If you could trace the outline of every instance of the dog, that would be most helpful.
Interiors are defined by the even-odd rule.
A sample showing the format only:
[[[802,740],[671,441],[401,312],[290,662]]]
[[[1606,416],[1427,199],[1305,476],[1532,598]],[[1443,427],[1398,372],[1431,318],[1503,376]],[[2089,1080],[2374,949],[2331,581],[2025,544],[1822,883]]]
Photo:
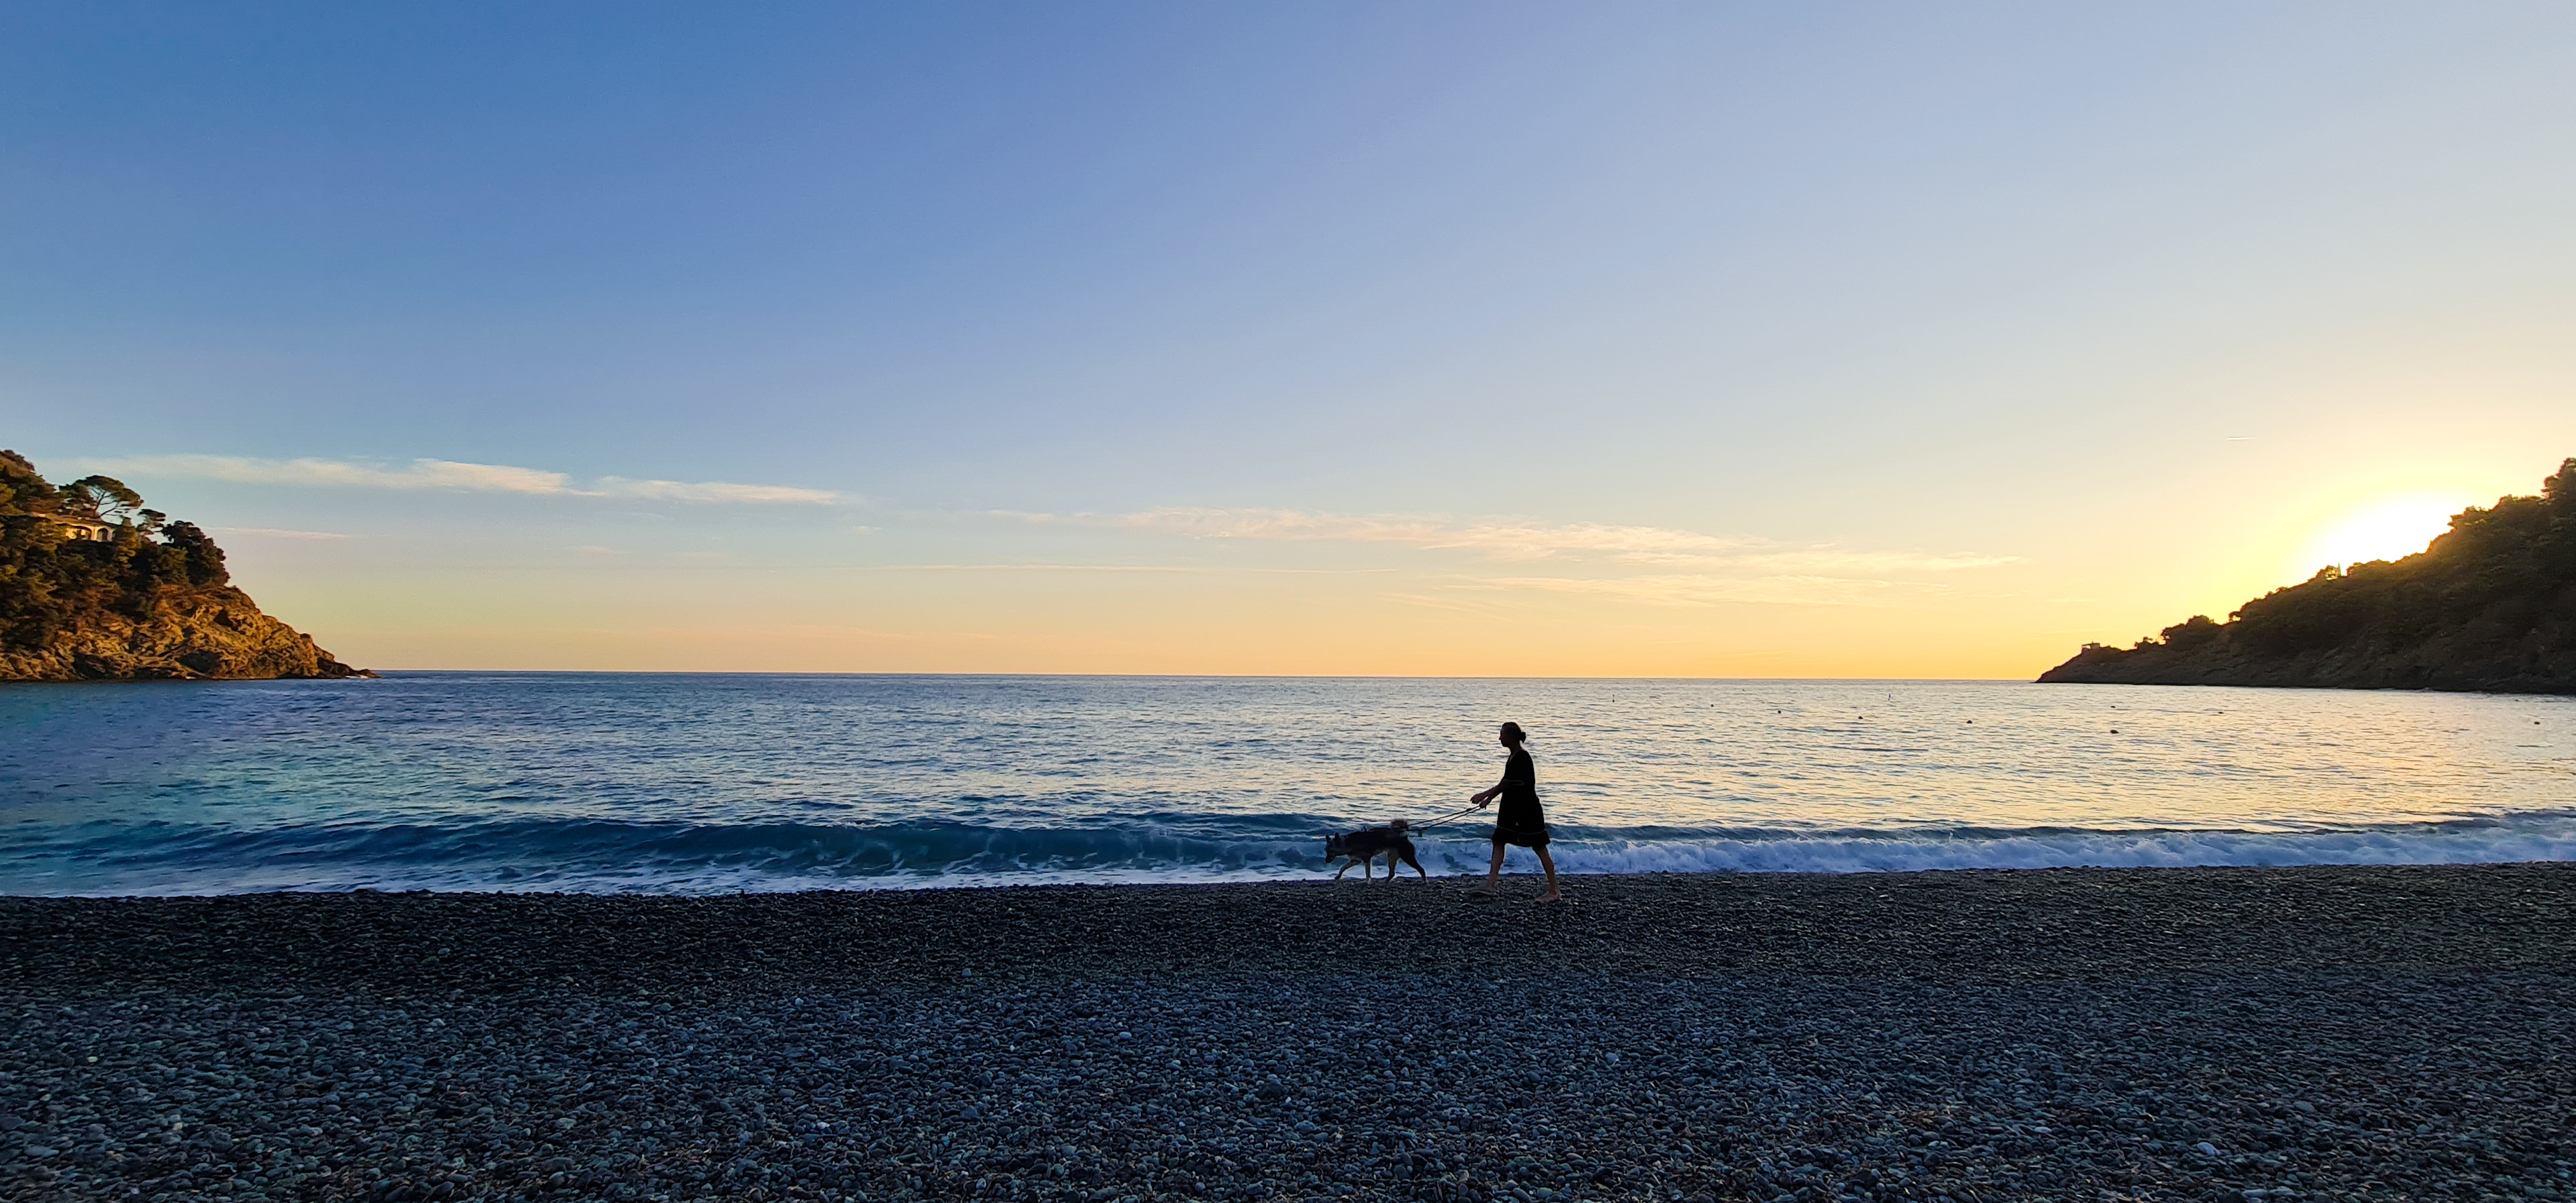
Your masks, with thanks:
[[[1325,839],[1326,861],[1349,858],[1336,873],[1335,880],[1340,880],[1354,863],[1363,868],[1364,880],[1372,879],[1372,869],[1376,858],[1382,855],[1387,858],[1390,884],[1397,878],[1399,862],[1412,866],[1426,883],[1427,873],[1420,864],[1408,832],[1408,821],[1398,820],[1386,826],[1364,829],[1340,835],[1328,835]]]

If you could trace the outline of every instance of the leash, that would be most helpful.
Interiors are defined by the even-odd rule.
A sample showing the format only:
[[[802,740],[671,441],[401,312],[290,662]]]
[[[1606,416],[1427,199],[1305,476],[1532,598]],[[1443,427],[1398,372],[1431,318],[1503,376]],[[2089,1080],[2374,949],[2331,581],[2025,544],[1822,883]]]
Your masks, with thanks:
[[[1472,804],[1464,809],[1425,823],[1409,825],[1408,830],[1415,831],[1424,830],[1437,825],[1451,821],[1481,808],[1478,804]]]

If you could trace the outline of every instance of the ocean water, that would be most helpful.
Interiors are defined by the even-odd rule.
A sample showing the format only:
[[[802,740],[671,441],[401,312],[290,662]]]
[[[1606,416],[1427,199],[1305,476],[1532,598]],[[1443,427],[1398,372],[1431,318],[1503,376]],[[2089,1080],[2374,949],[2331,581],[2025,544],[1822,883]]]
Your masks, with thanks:
[[[1563,869],[1861,871],[1970,867],[2422,863],[2576,859],[2576,699],[2416,693],[1919,682],[1461,680],[420,673],[374,681],[0,686],[0,893],[98,895],[405,888],[682,893],[1083,881],[1205,881],[1318,876],[1324,832],[1449,813],[1500,775],[1499,721],[1526,726]],[[1418,842],[1434,875],[1481,871],[1490,821],[1471,816],[1425,831]]]

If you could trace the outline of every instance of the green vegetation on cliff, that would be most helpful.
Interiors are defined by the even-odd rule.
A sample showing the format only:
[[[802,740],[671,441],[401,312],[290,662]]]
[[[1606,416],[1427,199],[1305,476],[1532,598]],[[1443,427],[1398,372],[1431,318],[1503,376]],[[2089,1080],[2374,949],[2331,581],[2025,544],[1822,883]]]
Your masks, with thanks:
[[[28,460],[13,451],[0,451],[0,680],[336,677],[359,675],[286,625],[262,613],[247,595],[230,585],[223,551],[202,530],[146,508],[137,493],[113,479],[97,475],[59,486],[47,482]]]
[[[2094,643],[2040,677],[2043,682],[2410,688],[2576,694],[2576,459],[2569,459],[2544,483],[2541,497],[2503,497],[2493,507],[2464,509],[2424,551],[2401,559],[2324,568],[2311,579],[2248,602],[2221,624],[2199,615],[2123,650]]]

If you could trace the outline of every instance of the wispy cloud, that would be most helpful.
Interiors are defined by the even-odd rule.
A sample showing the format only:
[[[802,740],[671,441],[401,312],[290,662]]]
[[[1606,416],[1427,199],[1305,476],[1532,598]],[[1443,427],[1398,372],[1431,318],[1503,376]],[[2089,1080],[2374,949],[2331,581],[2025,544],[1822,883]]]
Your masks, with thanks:
[[[852,571],[877,572],[996,572],[1139,573],[1220,575],[1292,575],[1337,576],[1373,575],[1392,571],[1385,569],[1327,569],[1271,567],[1257,568],[1232,565],[999,562],[995,563],[927,563],[854,565]]]
[[[82,466],[104,472],[143,477],[181,477],[261,484],[555,494],[572,492],[569,476],[562,473],[507,466],[420,459],[399,466],[308,458],[284,460],[193,454],[86,460]]]
[[[1137,513],[1104,516],[1078,515],[1066,520],[1095,522],[1122,528],[1158,530],[1197,538],[1388,543],[1432,549],[1466,549],[1512,559],[1540,558],[1573,552],[1605,552],[1619,554],[1712,554],[1748,545],[1746,541],[1660,528],[1581,523],[1545,524],[1499,520],[1462,520],[1436,515],[1355,515],[1272,509],[1167,508]]]
[[[1705,606],[1733,603],[1867,607],[1888,607],[1914,603],[1953,592],[1949,587],[1932,583],[1794,575],[1731,578],[1699,575],[1661,575],[1618,578],[1512,577],[1476,579],[1459,587],[1482,590],[1530,590],[1608,597],[1637,603],[1668,606]]]
[[[1988,554],[1849,550],[1825,544],[1798,544],[1760,538],[1721,536],[1661,527],[1497,519],[1463,519],[1438,515],[1359,515],[1256,508],[1167,508],[1126,514],[1001,514],[1024,521],[1161,531],[1194,538],[1394,544],[1434,550],[1466,550],[1505,560],[1591,558],[1657,567],[1782,572],[1943,572],[2018,563],[2020,557]]]
[[[1430,591],[1393,595],[1405,603],[1486,613],[1507,594],[1540,592],[1591,596],[1657,606],[1707,606],[1734,603],[1876,607],[1906,605],[1956,593],[1950,586],[1910,578],[2017,563],[2021,557],[1982,553],[1855,549],[1660,527],[1414,514],[1351,514],[1256,508],[1168,508],[1119,514],[995,514],[1034,524],[1154,531],[1195,539],[1386,544],[1436,551],[1457,551],[1498,564],[1564,563],[1565,574],[1476,575],[1464,566]]]
[[[288,529],[265,528],[216,527],[211,529],[212,533],[221,534],[296,540],[344,540],[352,537],[346,534]]]
[[[1903,551],[1859,551],[1821,545],[1715,556],[1665,555],[1642,553],[1619,557],[1627,562],[1676,567],[1715,567],[1797,572],[1925,573],[1992,567],[2021,562],[2021,556],[1964,553],[1940,554]]]
[[[834,504],[842,499],[837,492],[791,486],[754,485],[719,482],[681,482],[662,480],[607,477],[598,479],[590,489],[573,491],[589,495],[718,504]]]
[[[836,504],[844,498],[835,491],[786,486],[603,477],[584,483],[565,473],[530,468],[429,459],[384,463],[304,458],[285,460],[191,454],[87,460],[81,466],[95,471],[146,478],[154,476],[222,480],[242,483],[411,490],[434,490],[655,500],[710,504]]]

